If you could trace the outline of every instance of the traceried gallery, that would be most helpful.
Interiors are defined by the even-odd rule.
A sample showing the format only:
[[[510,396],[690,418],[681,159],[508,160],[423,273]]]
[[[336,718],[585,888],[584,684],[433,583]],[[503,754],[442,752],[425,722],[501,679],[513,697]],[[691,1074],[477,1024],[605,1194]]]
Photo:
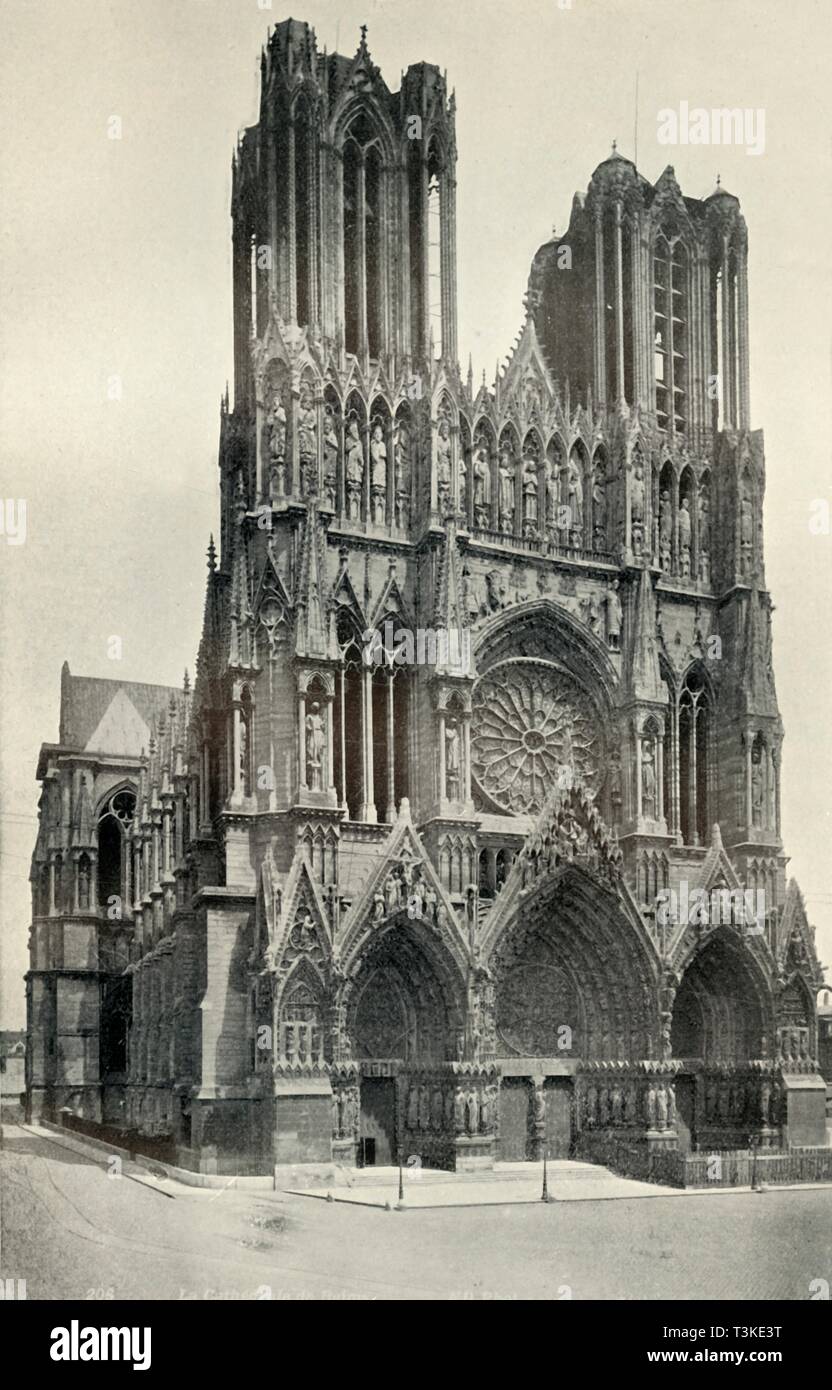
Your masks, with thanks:
[[[574,198],[568,228],[534,255],[519,337],[491,385],[459,370],[457,341],[455,100],[437,66],[413,64],[391,92],[362,38],[353,58],[319,51],[312,29],[292,19],[276,27],[263,54],[259,121],[242,136],[233,156],[234,387],[222,402],[219,448],[220,535],[210,543],[203,629],[193,689],[62,675],[59,741],[42,745],[39,837],[33,854],[27,1074],[28,1113],[129,1132],[178,1164],[208,1173],[264,1173],[298,1164],[391,1164],[402,1154],[445,1169],[572,1154],[607,1163],[614,1152],[651,1173],[705,1151],[823,1145],[825,1091],[816,1066],[818,961],[798,886],[787,878],[780,822],[781,726],[775,689],[763,545],[764,440],[750,419],[746,226],[737,199],[721,186],[703,201],[684,196],[670,167],[653,184],[614,148]],[[660,913],[668,897],[754,896],[755,914]],[[453,637],[418,650],[417,632]]]

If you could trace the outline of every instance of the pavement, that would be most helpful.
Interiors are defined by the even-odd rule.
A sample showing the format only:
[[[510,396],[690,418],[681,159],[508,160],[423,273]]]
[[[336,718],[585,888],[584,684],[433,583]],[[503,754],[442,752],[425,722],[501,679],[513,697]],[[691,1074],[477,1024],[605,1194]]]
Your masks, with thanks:
[[[126,1163],[119,1170],[105,1153],[76,1147],[79,1140],[21,1125],[7,1125],[0,1157],[0,1278],[26,1279],[27,1298],[76,1300],[147,1299],[338,1301],[636,1299],[814,1299],[819,1279],[832,1286],[832,1192],[819,1187],[751,1193],[730,1190],[679,1193],[659,1188],[613,1200],[556,1200],[548,1204],[521,1196],[531,1179],[505,1172],[486,1182],[470,1175],[427,1174],[407,1181],[406,1201],[422,1191],[431,1200],[396,1211],[397,1170],[387,1170],[380,1185],[391,1195],[389,1209],[278,1191],[192,1188]],[[625,1179],[582,1174],[586,1166],[569,1164],[552,1178],[557,1191],[602,1192]],[[453,1211],[438,1200],[443,1190],[487,1189],[508,1186],[520,1199],[495,1205],[456,1203]],[[351,1192],[376,1197],[366,1169]]]

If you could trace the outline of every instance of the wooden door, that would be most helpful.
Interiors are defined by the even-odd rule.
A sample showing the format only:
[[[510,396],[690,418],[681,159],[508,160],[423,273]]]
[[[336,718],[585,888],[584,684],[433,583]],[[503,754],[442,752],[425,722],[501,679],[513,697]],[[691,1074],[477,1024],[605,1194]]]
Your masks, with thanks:
[[[529,1155],[529,1125],[530,1091],[528,1083],[523,1078],[504,1078],[501,1083],[499,1121],[500,1125],[499,1138],[499,1152],[500,1160],[505,1162],[526,1160]]]

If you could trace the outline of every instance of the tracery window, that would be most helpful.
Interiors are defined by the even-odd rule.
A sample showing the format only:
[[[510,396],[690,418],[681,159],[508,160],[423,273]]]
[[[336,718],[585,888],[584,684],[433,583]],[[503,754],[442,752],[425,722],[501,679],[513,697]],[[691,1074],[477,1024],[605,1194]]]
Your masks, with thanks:
[[[104,911],[110,898],[115,897],[121,899],[123,911],[128,912],[131,904],[129,855],[130,851],[127,833],[132,824],[135,808],[135,793],[129,789],[123,788],[113,794],[104,805],[98,819],[98,872],[97,883],[99,904]]]
[[[687,252],[680,237],[660,232],[656,239],[653,264],[655,395],[656,410],[659,428],[683,434],[687,427],[687,343],[688,339]]]
[[[694,668],[686,675],[679,698],[678,727],[680,818],[683,843],[696,845],[707,843],[711,816],[709,801],[710,726],[711,716],[709,693],[701,673]]]

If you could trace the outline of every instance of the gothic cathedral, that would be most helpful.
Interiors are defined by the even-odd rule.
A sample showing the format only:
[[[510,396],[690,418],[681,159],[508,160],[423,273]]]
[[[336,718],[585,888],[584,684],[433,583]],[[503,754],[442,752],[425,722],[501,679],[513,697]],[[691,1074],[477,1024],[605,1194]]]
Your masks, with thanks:
[[[292,19],[276,27],[263,54],[259,121],[242,136],[233,158],[234,393],[222,402],[219,453],[221,532],[209,548],[204,624],[192,690],[62,675],[60,741],[42,747],[40,829],[33,857],[27,1072],[28,1113],[129,1132],[181,1166],[207,1173],[264,1174],[302,1164],[386,1165],[416,1154],[424,1165],[455,1170],[570,1153],[601,1162],[623,1149],[654,1167],[703,1150],[824,1144],[824,1086],[817,1073],[815,993],[822,979],[800,891],[787,877],[780,821],[781,724],[775,690],[762,526],[765,473],[762,432],[750,429],[746,226],[736,198],[719,186],[704,202],[684,196],[669,166],[654,185],[614,148],[573,201],[569,225],[533,257],[520,336],[491,386],[460,373],[457,348],[455,100],[437,66],[416,63],[391,92],[362,39],[353,58],[319,52],[313,30]]]

